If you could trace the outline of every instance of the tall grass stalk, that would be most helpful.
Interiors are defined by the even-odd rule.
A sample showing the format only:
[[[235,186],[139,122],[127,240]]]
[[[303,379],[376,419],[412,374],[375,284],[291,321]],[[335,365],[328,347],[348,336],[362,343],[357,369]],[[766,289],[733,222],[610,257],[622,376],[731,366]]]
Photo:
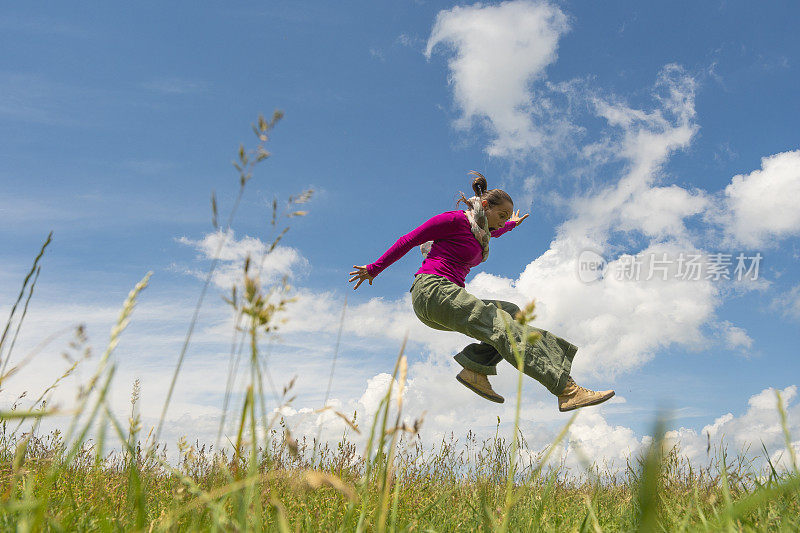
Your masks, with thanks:
[[[332,386],[335,369],[341,338],[344,323],[345,313],[347,306],[347,295],[345,295],[342,310],[338,332],[331,364],[331,368],[322,407],[326,409],[328,402]],[[322,424],[320,424],[317,433],[317,438],[314,444],[313,455],[314,459],[316,457],[317,445],[320,440],[322,429]]]
[[[17,327],[14,336],[15,340],[23,322],[29,301],[33,293],[33,287],[39,275],[39,269],[38,265],[40,260],[44,254],[45,250],[52,240],[53,231],[51,231],[34,260],[32,267],[26,275],[16,301],[13,305],[3,331],[2,335],[0,335],[0,360],[2,360],[2,365],[0,368],[0,387],[5,376],[7,365],[11,358],[11,352],[13,348],[13,344],[4,355],[3,353],[8,333],[11,326],[18,306],[25,292],[26,288],[31,276],[35,273],[35,277],[24,305],[24,311],[17,323]]]
[[[535,342],[542,336],[536,332],[531,332],[521,339],[521,345],[517,344],[504,312],[500,314],[503,319],[507,337],[511,342],[513,353],[515,357],[518,372],[517,379],[515,410],[511,444],[511,456],[506,483],[504,508],[502,514],[502,519],[498,531],[503,532],[508,530],[511,509],[513,504],[513,490],[515,483],[518,446],[518,436],[520,412],[522,399],[522,389],[525,358],[524,354],[528,342]],[[525,309],[521,309],[515,319],[523,328],[535,318],[534,311],[535,303],[531,302]],[[498,309],[502,309],[498,303]]]
[[[406,336],[395,364],[386,394],[381,400],[376,411],[370,430],[370,434],[365,450],[366,470],[361,482],[361,494],[362,506],[356,529],[357,533],[364,531],[366,513],[370,495],[369,488],[372,478],[373,470],[378,467],[377,479],[382,480],[380,492],[378,494],[378,501],[383,503],[383,493],[386,489],[387,464],[384,459],[384,446],[387,434],[386,427],[393,386],[404,357],[403,353],[405,348]],[[380,430],[374,458],[372,457],[373,444],[378,426]],[[381,421],[379,426],[378,421],[379,415]]]
[[[798,467],[795,449],[792,443],[787,423],[787,417],[780,391],[776,389],[775,392],[777,400],[777,406],[786,447],[788,452],[793,470],[796,475],[800,475],[800,471],[798,471]]]
[[[254,168],[257,164],[268,158],[270,154],[265,150],[265,144],[268,140],[270,131],[283,116],[283,112],[275,111],[271,120],[267,121],[259,115],[258,125],[253,128],[259,140],[259,144],[249,156],[241,144],[239,148],[238,160],[232,163],[239,173],[239,186],[237,194],[222,233],[222,237],[213,256],[212,261],[199,297],[194,310],[173,374],[154,437],[154,442],[158,442],[174,388],[194,330],[204,298],[219,261],[219,256],[226,242],[235,215],[237,211],[247,183],[252,177]],[[220,229],[217,224],[217,208],[215,196],[212,194],[212,223],[216,230]]]

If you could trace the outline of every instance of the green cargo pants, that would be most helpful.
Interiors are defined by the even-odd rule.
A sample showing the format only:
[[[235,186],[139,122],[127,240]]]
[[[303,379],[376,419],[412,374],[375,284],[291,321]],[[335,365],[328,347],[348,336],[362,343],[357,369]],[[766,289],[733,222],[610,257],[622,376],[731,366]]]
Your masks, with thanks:
[[[455,356],[455,360],[464,367],[485,375],[496,375],[496,366],[503,358],[516,368],[517,364],[510,339],[506,329],[506,322],[517,346],[521,349],[523,340],[532,330],[542,335],[537,341],[525,343],[524,360],[524,373],[540,382],[552,393],[556,395],[564,389],[578,347],[544,330],[516,322],[513,317],[519,310],[518,306],[510,302],[495,300],[481,300],[470,294],[463,288],[444,277],[432,274],[417,274],[411,288],[412,302],[415,313],[422,322],[432,328],[445,331],[458,331],[481,342],[468,345]]]

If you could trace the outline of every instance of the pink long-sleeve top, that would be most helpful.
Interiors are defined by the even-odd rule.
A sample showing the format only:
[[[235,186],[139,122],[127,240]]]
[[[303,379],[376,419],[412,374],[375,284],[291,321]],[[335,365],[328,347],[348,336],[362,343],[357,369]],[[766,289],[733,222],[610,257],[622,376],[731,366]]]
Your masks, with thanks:
[[[409,233],[403,236],[376,261],[366,267],[370,276],[374,277],[406,254],[411,249],[428,241],[434,241],[428,254],[416,274],[428,273],[442,276],[462,287],[465,287],[465,279],[471,268],[480,264],[482,257],[482,247],[472,232],[469,221],[464,211],[457,210],[441,213],[431,218]],[[498,237],[515,227],[516,223],[508,220],[503,227],[490,232],[492,237]]]

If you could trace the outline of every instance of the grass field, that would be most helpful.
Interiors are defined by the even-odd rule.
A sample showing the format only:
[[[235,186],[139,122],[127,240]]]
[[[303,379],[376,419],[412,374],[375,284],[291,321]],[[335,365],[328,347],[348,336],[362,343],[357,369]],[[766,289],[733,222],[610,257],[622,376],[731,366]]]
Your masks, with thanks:
[[[740,457],[724,467],[722,452],[704,468],[692,468],[674,447],[666,450],[654,444],[647,456],[631,462],[625,472],[614,475],[591,468],[579,476],[567,473],[557,462],[541,469],[545,454],[522,449],[525,460],[514,461],[513,445],[500,436],[483,442],[440,442],[427,448],[418,440],[405,438],[390,449],[393,433],[379,427],[374,435],[378,445],[368,460],[348,441],[314,448],[314,442],[295,441],[286,433],[272,429],[266,446],[255,451],[244,443],[237,455],[182,443],[180,463],[170,466],[162,449],[148,455],[142,446],[97,457],[95,443],[85,443],[72,453],[61,434],[15,437],[3,432],[0,485],[3,496],[0,522],[4,530],[82,530],[149,531],[153,530],[406,531],[797,531],[800,526],[800,478],[797,474],[751,471]]]
[[[42,419],[65,414],[47,406],[48,394],[86,358],[76,358],[64,375],[25,407],[0,405],[0,524],[4,530],[220,531],[800,531],[800,477],[779,395],[776,400],[793,469],[776,471],[765,452],[765,469],[757,470],[742,456],[728,457],[724,448],[715,448],[706,466],[693,465],[664,440],[665,425],[655,420],[652,444],[643,456],[630,458],[625,470],[613,474],[590,464],[581,475],[566,471],[556,454],[574,416],[546,450],[530,450],[518,432],[522,373],[517,388],[517,416],[511,438],[499,434],[483,442],[469,435],[464,441],[421,442],[419,424],[402,424],[402,391],[406,382],[407,362],[401,347],[391,382],[369,427],[359,427],[346,414],[338,413],[353,431],[362,431],[367,445],[361,450],[344,436],[338,444],[322,444],[303,436],[297,441],[265,399],[263,358],[258,343],[276,327],[278,313],[292,302],[286,282],[265,288],[259,281],[256,265],[265,258],[247,258],[241,282],[228,298],[242,336],[236,342],[248,348],[231,365],[231,373],[241,367],[250,380],[242,395],[228,389],[223,408],[237,424],[231,447],[221,450],[180,440],[178,461],[169,462],[159,436],[208,283],[203,288],[167,394],[159,424],[144,436],[136,409],[139,388],[134,387],[129,418],[123,423],[110,408],[107,394],[115,374],[114,350],[133,313],[138,295],[146,288],[150,273],[131,290],[96,368],[78,396],[69,426],[45,435],[38,429]],[[40,271],[40,262],[51,240],[49,236],[25,279],[0,339],[0,388],[29,358],[9,362]],[[260,144],[252,151],[239,150],[239,199],[256,165],[269,157],[264,145],[280,114],[268,121],[260,117],[254,128]],[[216,201],[212,198],[212,218],[215,228],[230,229],[238,198],[224,226],[219,225]],[[524,323],[535,319],[531,304],[516,319]],[[289,200],[290,206],[308,201],[311,190]],[[79,327],[73,347],[80,352],[84,338]],[[230,407],[233,398],[242,399],[238,410]],[[285,228],[271,245],[271,252],[286,232]],[[273,204],[272,224],[276,224],[277,205]],[[303,211],[292,211],[288,216],[303,216]],[[207,274],[210,281],[216,260]]]

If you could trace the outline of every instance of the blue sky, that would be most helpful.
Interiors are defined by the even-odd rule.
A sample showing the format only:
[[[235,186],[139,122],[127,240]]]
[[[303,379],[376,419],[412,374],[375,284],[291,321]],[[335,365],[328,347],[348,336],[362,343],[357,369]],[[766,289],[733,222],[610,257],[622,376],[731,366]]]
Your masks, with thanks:
[[[170,415],[175,438],[219,417],[231,319],[220,297],[233,281],[246,253],[272,241],[270,203],[312,188],[307,216],[283,220],[292,227],[265,271],[265,281],[287,272],[300,297],[283,341],[270,347],[276,381],[299,374],[293,419],[299,431],[334,422],[300,415],[322,403],[344,298],[348,307],[333,396],[342,409],[368,409],[391,369],[406,330],[410,333],[409,416],[426,409],[429,436],[492,427],[497,415],[508,421],[510,410],[472,397],[452,379],[457,370],[450,358],[468,338],[424,329],[412,312],[407,292],[422,257],[415,249],[355,293],[347,281],[351,266],[373,262],[398,238],[437,213],[455,209],[455,195],[471,191],[467,171],[477,169],[531,216],[518,228],[492,243],[490,259],[471,271],[466,287],[479,297],[537,301],[542,326],[580,345],[574,373],[588,386],[616,388],[619,401],[581,414],[586,423],[572,437],[600,458],[642,442],[659,407],[673,408],[672,427],[690,442],[730,412],[719,433],[752,434],[770,386],[796,395],[800,314],[800,221],[792,203],[800,192],[800,104],[795,94],[800,81],[796,3],[695,2],[678,4],[539,2],[461,4],[418,1],[389,3],[270,2],[199,6],[195,3],[68,6],[14,5],[0,15],[0,113],[2,276],[0,295],[7,309],[48,231],[54,232],[15,359],[49,333],[84,321],[99,353],[126,293],[149,270],[155,271],[118,353],[120,368],[115,399],[123,410],[134,377],[142,378],[144,420],[157,416],[201,285],[214,239],[209,200],[212,189],[227,214],[238,184],[231,162],[240,143],[256,145],[250,127],[259,113],[285,112],[267,145],[272,154],[249,182],[218,278],[206,303]],[[576,255],[588,246],[612,263],[624,254],[694,251],[763,254],[760,276],[754,283],[577,281]],[[542,387],[529,379],[525,384],[526,430],[545,439],[566,421]],[[64,334],[27,366],[31,377],[8,382],[4,403],[58,371]],[[495,388],[511,397],[515,375],[506,364]]]

